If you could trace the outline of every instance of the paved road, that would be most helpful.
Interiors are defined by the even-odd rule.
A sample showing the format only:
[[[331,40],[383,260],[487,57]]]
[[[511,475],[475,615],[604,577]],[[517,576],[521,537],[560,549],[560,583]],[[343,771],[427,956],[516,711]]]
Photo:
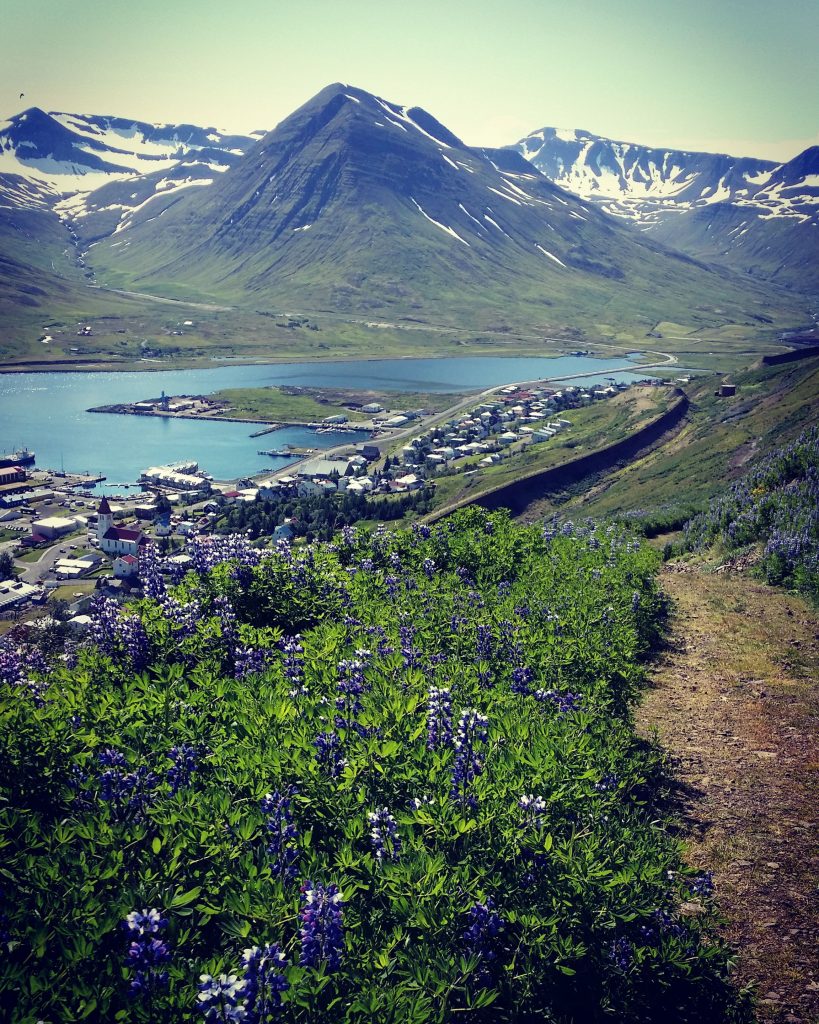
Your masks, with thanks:
[[[20,578],[24,582],[34,585],[40,585],[60,557],[69,557],[71,553],[65,544],[56,544],[44,551],[40,559],[36,562],[29,562],[16,559],[14,564],[25,571]],[[65,553],[61,552],[61,547],[66,549]]]

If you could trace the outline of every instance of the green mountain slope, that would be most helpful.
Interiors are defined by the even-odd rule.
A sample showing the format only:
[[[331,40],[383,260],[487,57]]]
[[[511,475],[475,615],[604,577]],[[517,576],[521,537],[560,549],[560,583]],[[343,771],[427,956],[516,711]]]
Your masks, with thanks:
[[[470,149],[424,111],[394,105],[355,88],[331,85],[279,125],[209,187],[187,190],[172,207],[93,247],[91,258],[100,282],[181,297],[202,297],[260,306],[359,313],[365,316],[417,319],[482,327],[524,323],[537,329],[569,323],[591,329],[600,322],[652,323],[667,319],[706,329],[726,322],[751,323],[764,310],[793,323],[801,318],[800,302],[711,269],[649,241],[553,185],[516,153]]]

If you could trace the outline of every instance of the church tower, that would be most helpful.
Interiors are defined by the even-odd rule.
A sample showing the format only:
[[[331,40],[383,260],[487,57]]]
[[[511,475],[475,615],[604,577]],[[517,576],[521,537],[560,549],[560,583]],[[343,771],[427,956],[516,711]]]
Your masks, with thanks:
[[[114,517],[107,499],[104,495],[97,510],[98,514],[97,539],[101,542],[104,536],[113,525]]]

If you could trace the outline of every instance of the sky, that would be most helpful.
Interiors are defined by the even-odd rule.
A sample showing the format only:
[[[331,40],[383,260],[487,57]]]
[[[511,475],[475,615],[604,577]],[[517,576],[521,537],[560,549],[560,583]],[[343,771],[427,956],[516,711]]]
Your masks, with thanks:
[[[650,145],[786,160],[819,141],[819,0],[573,0],[222,0],[0,0],[3,46],[0,67],[0,116],[5,118],[29,106],[80,113],[112,114],[156,122],[191,123],[240,132],[271,128],[325,86],[340,80],[394,101],[425,108],[470,145],[498,146],[512,143],[543,126],[582,128],[610,138]]]

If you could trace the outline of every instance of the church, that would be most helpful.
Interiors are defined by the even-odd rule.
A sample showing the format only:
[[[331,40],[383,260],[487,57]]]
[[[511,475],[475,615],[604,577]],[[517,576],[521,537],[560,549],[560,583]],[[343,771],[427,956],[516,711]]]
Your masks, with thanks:
[[[114,526],[114,517],[107,499],[104,495],[97,510],[98,519],[97,528],[97,537],[101,551],[112,556],[130,555],[138,558],[140,547],[149,541],[140,528],[127,528]]]

